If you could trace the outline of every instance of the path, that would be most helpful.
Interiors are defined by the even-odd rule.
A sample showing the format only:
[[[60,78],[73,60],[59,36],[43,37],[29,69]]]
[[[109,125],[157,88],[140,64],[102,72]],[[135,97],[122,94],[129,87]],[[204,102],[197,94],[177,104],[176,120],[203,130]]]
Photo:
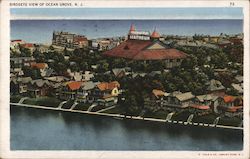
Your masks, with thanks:
[[[61,102],[58,106],[58,109],[61,109],[62,107],[67,101],[65,101]]]
[[[73,110],[76,106],[76,105],[79,103],[75,102],[74,103],[70,109],[71,110]]]
[[[100,109],[102,110],[97,111],[98,113],[102,112],[115,108],[117,106],[112,106],[104,109]]]
[[[96,106],[97,106],[97,103],[93,103],[88,109],[88,110],[86,111],[91,112],[92,109]]]
[[[168,114],[166,118],[166,121],[170,121],[172,117],[175,113],[176,112],[172,112]]]
[[[28,97],[24,97],[20,99],[18,103],[22,104],[24,101],[24,100],[28,99]]]

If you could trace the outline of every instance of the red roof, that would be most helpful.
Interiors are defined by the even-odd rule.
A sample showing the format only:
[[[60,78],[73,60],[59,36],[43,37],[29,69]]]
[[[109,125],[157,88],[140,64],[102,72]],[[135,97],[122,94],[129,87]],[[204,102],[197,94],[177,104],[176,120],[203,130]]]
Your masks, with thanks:
[[[68,86],[72,91],[77,90],[81,87],[82,82],[72,81],[74,82],[70,82],[67,84]]]
[[[148,40],[128,40],[126,41],[125,41],[116,47],[112,49],[105,52],[104,51],[104,55],[116,57],[120,57],[125,58],[137,60],[152,60],[171,59],[175,59],[186,58],[187,55],[183,52],[176,49],[171,49],[167,48],[161,49],[147,49],[147,47],[148,47],[155,43],[155,42]]]
[[[209,106],[201,105],[193,105],[190,107],[197,109],[203,110],[207,110],[211,108]]]
[[[151,35],[152,38],[160,38],[160,34],[158,32],[157,33],[155,29],[154,31]]]
[[[103,82],[97,85],[98,89],[100,89],[102,91],[107,90],[111,90],[117,87],[120,87],[120,84],[116,81],[114,81],[109,83],[107,82]]]
[[[226,110],[229,112],[236,112],[238,110],[243,108],[243,106],[232,106],[234,107],[230,107]]]
[[[31,43],[24,43],[26,44],[22,44],[23,47],[28,48],[35,46]]]
[[[34,68],[42,69],[46,68],[47,64],[45,63],[31,63],[31,67]]]
[[[230,103],[235,101],[233,100],[237,99],[233,96],[232,96],[226,95],[228,96],[224,96],[224,102],[226,103]]]
[[[11,40],[11,42],[23,42],[23,40],[19,39],[15,40]]]

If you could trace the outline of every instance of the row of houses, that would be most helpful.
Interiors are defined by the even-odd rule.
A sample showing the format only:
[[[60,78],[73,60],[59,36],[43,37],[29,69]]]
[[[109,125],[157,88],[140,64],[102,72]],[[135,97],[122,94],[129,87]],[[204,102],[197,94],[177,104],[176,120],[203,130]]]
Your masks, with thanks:
[[[94,102],[100,105],[108,106],[116,104],[118,99],[118,96],[120,92],[120,85],[117,81],[109,82],[101,82],[85,81],[87,82],[81,81],[71,81],[67,78],[63,76],[56,76],[52,77],[48,77],[43,79],[38,79],[34,80],[30,77],[25,77],[11,78],[10,83],[10,89],[11,95],[18,94],[25,96],[37,97],[46,96],[54,96],[62,100],[74,100],[78,102],[88,103],[92,103]]]
[[[177,91],[170,93],[165,92],[161,90],[154,89],[149,97],[145,99],[145,103],[144,104],[145,108],[150,110],[153,111],[157,111],[162,109],[174,112],[185,110],[188,110],[193,113],[197,115],[201,115],[208,114],[212,112],[220,114],[221,113],[222,113],[227,116],[231,117],[236,116],[242,117],[243,113],[243,100],[242,96],[236,96],[238,97],[227,95],[222,95],[224,96],[213,94],[214,93],[196,96],[194,95],[190,92],[186,92],[184,93]]]

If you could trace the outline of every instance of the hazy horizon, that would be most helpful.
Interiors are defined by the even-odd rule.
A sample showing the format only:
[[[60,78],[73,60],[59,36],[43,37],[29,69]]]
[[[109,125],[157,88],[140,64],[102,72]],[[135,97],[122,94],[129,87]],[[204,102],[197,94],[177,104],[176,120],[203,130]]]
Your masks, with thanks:
[[[223,19],[197,20],[199,19],[191,20],[179,20],[162,20],[10,20],[11,28],[11,40],[17,39],[21,39],[27,42],[36,43],[51,43],[52,39],[52,35],[53,31],[66,31],[71,33],[85,35],[89,39],[108,37],[126,36],[128,32],[130,25],[134,24],[137,30],[148,31],[152,32],[154,28],[162,35],[180,35],[191,36],[195,34],[212,35],[219,35],[220,33],[229,34],[236,34],[243,33],[243,20],[235,19]]]

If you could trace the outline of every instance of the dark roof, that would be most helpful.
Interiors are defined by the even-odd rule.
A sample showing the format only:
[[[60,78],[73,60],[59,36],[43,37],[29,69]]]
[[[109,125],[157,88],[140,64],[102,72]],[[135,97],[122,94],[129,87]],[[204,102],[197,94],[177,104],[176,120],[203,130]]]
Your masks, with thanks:
[[[159,41],[141,40],[128,40],[126,41],[125,41],[116,47],[112,49],[105,52],[104,51],[104,55],[116,57],[120,57],[125,58],[137,60],[154,60],[171,59],[175,59],[186,58],[187,56],[184,52],[177,50],[178,49],[164,47],[159,49],[149,49],[149,47],[156,43],[157,43],[163,46],[166,45]]]

